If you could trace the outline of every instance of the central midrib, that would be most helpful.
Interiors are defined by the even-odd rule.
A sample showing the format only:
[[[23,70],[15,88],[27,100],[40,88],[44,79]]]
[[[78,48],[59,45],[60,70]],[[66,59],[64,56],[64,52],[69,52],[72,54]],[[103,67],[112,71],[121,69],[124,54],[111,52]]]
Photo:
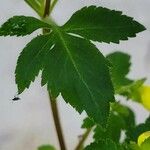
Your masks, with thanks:
[[[79,70],[78,67],[77,67],[75,62],[72,56],[72,54],[71,54],[67,45],[61,32],[62,31],[59,31],[56,27],[55,30],[57,33],[61,41],[64,46],[67,53],[75,69],[80,79],[83,83],[87,89],[91,96],[91,98],[93,102],[96,106],[99,111],[99,105],[94,101],[94,97],[89,87],[86,82],[83,78],[82,75],[81,75]]]

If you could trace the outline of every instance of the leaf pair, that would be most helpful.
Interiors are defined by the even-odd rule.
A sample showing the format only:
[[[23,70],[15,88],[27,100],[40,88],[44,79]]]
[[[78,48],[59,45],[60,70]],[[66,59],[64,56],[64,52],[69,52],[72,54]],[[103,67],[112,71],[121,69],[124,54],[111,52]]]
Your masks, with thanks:
[[[135,34],[146,29],[143,26],[131,18],[124,15],[120,12],[100,7],[91,6],[89,7],[85,7],[74,14],[66,24],[60,27],[53,23],[46,23],[32,17],[18,16],[12,18],[2,25],[0,29],[0,35],[12,35],[23,36],[31,33],[40,28],[46,28],[50,29],[50,33],[45,35],[41,35],[32,40],[22,51],[17,63],[16,72],[16,82],[18,86],[18,91],[19,93],[23,92],[25,88],[28,88],[30,84],[38,74],[41,69],[42,71],[42,85],[47,84],[48,86],[48,90],[52,93],[53,97],[57,97],[60,92],[67,103],[70,103],[80,114],[84,109],[90,117],[94,119],[94,121],[104,126],[106,125],[110,107],[109,102],[114,102],[114,92],[109,71],[109,63],[96,47],[92,44],[90,40],[101,42],[113,42],[117,43],[121,40],[126,40],[130,37],[135,37]]]

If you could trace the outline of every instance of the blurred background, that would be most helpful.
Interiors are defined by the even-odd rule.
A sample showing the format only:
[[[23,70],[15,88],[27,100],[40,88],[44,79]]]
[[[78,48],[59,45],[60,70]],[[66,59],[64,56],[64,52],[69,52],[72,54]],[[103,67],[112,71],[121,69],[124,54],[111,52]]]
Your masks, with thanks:
[[[46,144],[54,144],[58,148],[58,142],[49,105],[48,95],[45,87],[40,87],[40,75],[36,80],[30,87],[31,88],[27,90],[20,95],[21,100],[13,103],[11,100],[17,92],[17,88],[15,82],[15,76],[14,74],[17,58],[25,45],[35,36],[41,32],[40,30],[31,35],[24,37],[17,38],[15,37],[0,37],[0,150],[36,150],[39,145]],[[58,24],[63,25],[75,11],[87,5],[94,5],[107,7],[111,9],[121,10],[125,14],[133,17],[147,28],[147,30],[137,35],[137,38],[130,38],[129,41],[121,41],[119,45],[113,44],[96,43],[99,49],[105,54],[118,50],[129,53],[132,57],[132,64],[131,71],[129,75],[132,79],[147,77],[148,79],[146,83],[150,85],[150,16],[149,18],[150,10],[150,1],[148,0],[74,0],[59,0],[59,1],[52,14]],[[59,103],[59,109],[67,146],[68,146],[68,150],[73,150],[79,139],[77,137],[84,132],[80,128],[82,119],[85,117],[85,113],[79,115],[76,111],[63,101],[60,95],[58,99]],[[37,16],[23,0],[6,0],[0,2],[0,24],[1,24],[14,15],[18,15]],[[129,101],[125,103],[130,106],[136,113],[136,119],[137,123],[142,122],[150,114],[143,107],[138,104]],[[120,96],[118,99],[122,99]]]

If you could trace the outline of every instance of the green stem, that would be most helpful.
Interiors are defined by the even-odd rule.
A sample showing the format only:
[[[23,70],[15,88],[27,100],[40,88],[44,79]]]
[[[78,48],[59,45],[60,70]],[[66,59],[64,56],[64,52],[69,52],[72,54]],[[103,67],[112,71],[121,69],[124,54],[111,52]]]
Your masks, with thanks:
[[[43,14],[42,15],[41,8],[39,8],[43,6],[39,6],[38,3],[34,2],[36,1],[30,0],[25,0],[25,2],[38,14],[41,18]]]
[[[53,9],[58,1],[59,0],[54,0],[52,4],[50,9],[50,13],[51,13]]]
[[[50,10],[51,0],[46,0],[45,4],[45,8],[43,18],[46,18],[44,17],[49,16],[50,12]]]
[[[53,116],[54,122],[58,137],[59,143],[61,150],[66,150],[66,148],[63,135],[61,125],[58,111],[57,100],[53,98],[51,94],[50,95],[50,91],[49,94],[51,106]]]
[[[88,137],[92,129],[93,128],[90,128],[86,130],[86,131],[82,136],[82,138],[79,142],[75,149],[76,150],[81,150],[84,144],[84,143]]]

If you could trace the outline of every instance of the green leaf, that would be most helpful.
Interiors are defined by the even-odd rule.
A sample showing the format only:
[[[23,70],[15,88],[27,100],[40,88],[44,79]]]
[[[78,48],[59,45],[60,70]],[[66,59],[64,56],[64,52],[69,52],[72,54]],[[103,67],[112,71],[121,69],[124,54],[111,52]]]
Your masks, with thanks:
[[[113,103],[111,106],[113,112],[118,114],[123,119],[125,123],[125,130],[130,130],[131,127],[135,126],[135,117],[134,113],[129,107],[122,105],[119,103]],[[130,121],[130,125],[129,123]]]
[[[83,120],[82,128],[92,128],[95,124],[95,122],[93,121],[94,120],[88,117]]]
[[[141,150],[149,150],[150,148],[150,137],[148,138],[142,143],[140,147],[141,147]]]
[[[134,127],[133,127],[128,131],[126,133],[127,136],[126,141],[133,141],[137,142],[137,140],[139,136],[140,135],[145,132],[148,131],[150,131],[150,117],[144,122],[146,123],[142,123]]]
[[[135,80],[135,81],[130,79],[126,77],[130,69],[131,64],[130,60],[130,56],[128,54],[120,52],[115,52],[110,54],[106,57],[112,65],[112,67],[110,67],[111,76],[113,84],[115,89],[115,93],[127,97],[127,99],[131,99],[140,102],[141,98],[139,91],[139,89],[143,84],[145,81],[145,79],[143,79]]]
[[[132,99],[132,100],[137,102],[141,102],[141,94],[139,88],[140,90],[140,88],[144,83],[146,79],[144,78],[142,79],[136,80],[131,83],[132,84],[126,85],[121,87],[117,90],[116,91],[117,94],[122,95],[126,97],[128,98],[126,99]]]
[[[43,35],[35,38],[28,44],[27,45],[23,50],[20,55],[18,59],[16,70],[15,72],[16,76],[16,82],[18,86],[18,93],[19,93],[23,92],[25,88],[29,88],[31,81],[34,81],[36,76],[37,76],[39,72],[43,67],[43,63],[45,55],[49,52],[52,46],[51,35]]]
[[[59,28],[56,28],[55,31],[56,32],[55,37],[55,44],[53,48],[47,55],[47,59],[45,60],[45,64],[42,76],[42,85],[48,83],[48,88],[51,92],[54,97],[57,97],[60,92],[66,102],[69,103],[81,113],[84,109],[86,111],[89,117],[94,119],[94,121],[102,125],[106,125],[108,114],[109,116],[109,108],[110,110],[109,102],[114,102],[114,94],[106,59],[104,57],[94,45],[90,41],[63,33]]]
[[[134,113],[129,108],[118,103],[115,103],[111,104],[111,112],[108,121],[106,129],[105,129],[100,126],[96,126],[96,128],[94,130],[94,139],[97,141],[101,139],[105,139],[109,138],[115,142],[118,143],[120,140],[121,132],[122,130],[127,131],[129,131],[134,125],[135,127],[135,120]],[[130,121],[130,125],[129,123]]]
[[[84,150],[119,150],[117,147],[117,146],[114,142],[109,139],[105,140],[103,140],[96,142],[95,142],[86,147]]]
[[[121,130],[125,128],[125,123],[122,117],[121,116],[116,114],[112,112],[109,117],[108,126],[107,124],[106,130],[101,127],[102,126],[97,126],[94,131],[94,139],[97,141],[101,139],[105,139],[109,138],[115,142],[119,142],[121,134]]]
[[[119,43],[120,40],[127,40],[129,36],[130,37],[135,37],[137,33],[145,30],[145,27],[139,23],[133,20],[133,18],[123,15],[122,16],[122,12],[108,9],[101,7],[92,6],[88,7],[85,7],[78,11],[73,14],[69,21],[62,27],[66,32],[71,33],[77,34],[86,38],[94,41],[105,42],[109,43],[110,42]]]
[[[37,149],[40,150],[56,150],[53,146],[49,145],[43,145],[45,146],[41,146]]]
[[[39,16],[43,17],[44,11],[45,0],[25,0],[26,3],[32,8],[36,11]]]
[[[125,150],[141,150],[141,148],[134,142],[130,142],[128,145],[127,149]],[[147,150],[148,150],[148,149],[147,148]]]
[[[24,36],[28,34],[30,34],[36,30],[40,28],[50,28],[50,25],[37,19],[33,17],[19,16],[15,16],[11,18],[0,27],[0,36],[8,36],[6,35],[15,36],[13,35],[20,36]]]
[[[106,56],[108,57],[105,57],[109,60],[112,65],[112,67],[110,69],[112,79],[114,87],[115,87],[115,91],[117,91],[121,87],[129,84],[133,82],[127,78],[126,77],[130,69],[131,62],[130,61],[130,56],[128,54],[120,52],[115,52],[113,53],[112,53]]]

